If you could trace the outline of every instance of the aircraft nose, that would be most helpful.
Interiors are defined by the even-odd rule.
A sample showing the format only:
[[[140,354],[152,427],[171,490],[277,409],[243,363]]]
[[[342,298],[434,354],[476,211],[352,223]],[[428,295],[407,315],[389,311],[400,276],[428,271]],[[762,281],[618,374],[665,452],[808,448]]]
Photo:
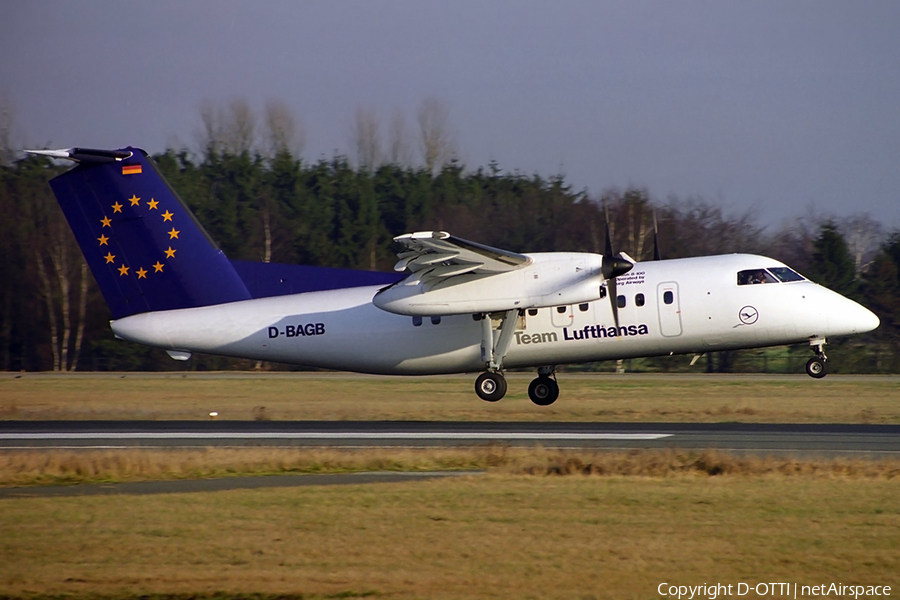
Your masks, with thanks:
[[[848,320],[856,333],[861,333],[871,331],[877,328],[880,324],[880,319],[872,311],[857,303],[853,302],[853,307],[848,312]]]
[[[833,292],[832,302],[828,303],[829,309],[828,322],[832,331],[831,335],[849,335],[863,333],[876,329],[880,323],[879,318],[867,308],[848,298]]]

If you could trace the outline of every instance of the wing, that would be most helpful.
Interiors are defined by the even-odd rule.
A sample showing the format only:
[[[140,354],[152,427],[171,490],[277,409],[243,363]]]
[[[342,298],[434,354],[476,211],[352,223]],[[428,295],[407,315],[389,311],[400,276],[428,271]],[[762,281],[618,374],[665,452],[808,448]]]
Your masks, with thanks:
[[[532,259],[527,256],[487,246],[452,236],[446,232],[437,231],[433,232],[417,232],[399,236],[393,239],[406,248],[398,254],[399,260],[394,267],[395,271],[402,272],[408,269],[411,273],[410,278],[423,283],[432,283],[455,276],[469,273],[487,275],[511,271],[531,264]]]

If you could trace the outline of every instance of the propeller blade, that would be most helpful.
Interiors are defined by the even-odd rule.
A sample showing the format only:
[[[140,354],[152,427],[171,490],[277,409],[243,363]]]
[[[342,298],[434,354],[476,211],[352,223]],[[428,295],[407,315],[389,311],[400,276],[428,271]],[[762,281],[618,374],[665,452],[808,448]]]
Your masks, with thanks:
[[[611,237],[608,205],[604,201],[605,223],[606,242],[604,256],[613,257],[613,250]]]
[[[603,277],[607,282],[607,287],[611,308],[618,337],[619,326],[618,299],[616,277],[625,274],[633,268],[634,264],[630,261],[620,256],[614,256],[611,235],[608,205],[604,202],[604,209],[606,221],[606,242],[605,251],[602,259],[601,272]]]
[[[653,260],[657,261],[661,260],[659,245],[658,231],[657,216],[655,208],[652,213],[653,215],[653,221],[654,235],[653,239],[654,243],[653,250]]]
[[[611,277],[608,281],[609,298],[617,334],[616,334],[618,338],[619,322],[617,292],[616,279]]]

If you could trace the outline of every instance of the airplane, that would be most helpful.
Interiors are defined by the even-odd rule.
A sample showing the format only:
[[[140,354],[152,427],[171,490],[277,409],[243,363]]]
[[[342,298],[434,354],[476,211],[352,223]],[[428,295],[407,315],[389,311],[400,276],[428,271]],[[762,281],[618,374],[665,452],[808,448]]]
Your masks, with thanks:
[[[809,280],[776,259],[742,253],[660,261],[657,241],[652,261],[636,261],[624,253],[613,254],[608,225],[605,253],[516,253],[464,240],[442,231],[411,232],[394,238],[401,248],[393,273],[230,260],[216,245],[142,149],[130,147],[115,150],[75,148],[29,152],[76,163],[75,167],[49,182],[112,314],[111,329],[118,338],[165,349],[174,360],[187,360],[195,352],[375,374],[421,375],[480,372],[474,385],[477,396],[492,403],[507,393],[506,368],[537,368],[537,376],[528,387],[529,398],[539,406],[551,405],[559,396],[556,365],[628,358],[702,353],[807,342],[814,352],[805,369],[814,379],[826,376],[825,338],[865,333],[879,326],[879,318],[860,304]]]

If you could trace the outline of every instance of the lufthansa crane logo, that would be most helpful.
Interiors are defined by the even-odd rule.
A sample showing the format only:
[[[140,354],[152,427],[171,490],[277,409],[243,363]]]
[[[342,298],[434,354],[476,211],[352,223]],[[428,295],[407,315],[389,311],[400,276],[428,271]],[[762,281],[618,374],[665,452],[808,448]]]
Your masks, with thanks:
[[[739,314],[739,318],[742,323],[746,325],[751,325],[755,323],[758,319],[759,313],[754,307],[750,306],[745,306],[740,309]]]

